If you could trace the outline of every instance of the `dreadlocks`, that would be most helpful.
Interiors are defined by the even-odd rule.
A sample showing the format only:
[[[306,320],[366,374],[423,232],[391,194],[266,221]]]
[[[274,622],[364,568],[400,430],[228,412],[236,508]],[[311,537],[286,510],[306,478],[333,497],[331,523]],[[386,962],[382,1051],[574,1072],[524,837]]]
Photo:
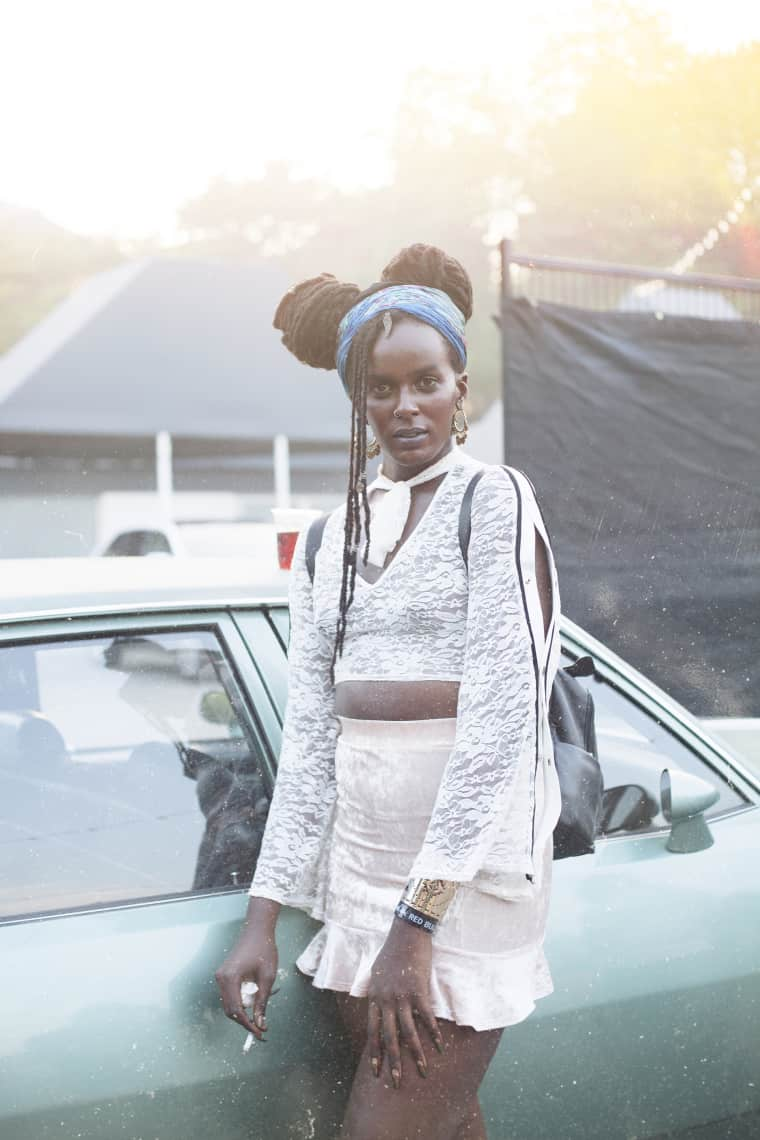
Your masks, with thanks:
[[[365,539],[364,561],[368,556],[370,536],[370,515],[366,482],[367,436],[366,408],[367,404],[367,379],[370,355],[382,324],[382,318],[375,318],[364,326],[356,335],[349,354],[347,381],[352,401],[352,418],[349,463],[349,473],[344,535],[343,566],[339,612],[331,668],[333,672],[338,655],[342,655],[348,612],[354,597],[357,554],[361,537],[363,520]]]

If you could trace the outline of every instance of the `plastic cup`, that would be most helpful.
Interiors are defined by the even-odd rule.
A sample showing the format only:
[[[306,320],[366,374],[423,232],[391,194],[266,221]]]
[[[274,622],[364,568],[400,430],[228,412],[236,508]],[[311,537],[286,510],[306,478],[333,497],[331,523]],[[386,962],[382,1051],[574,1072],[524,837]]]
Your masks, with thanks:
[[[277,534],[277,542],[278,560],[280,568],[286,570],[290,569],[297,539],[301,530],[308,526],[310,522],[322,514],[320,510],[301,508],[271,508],[273,519]]]

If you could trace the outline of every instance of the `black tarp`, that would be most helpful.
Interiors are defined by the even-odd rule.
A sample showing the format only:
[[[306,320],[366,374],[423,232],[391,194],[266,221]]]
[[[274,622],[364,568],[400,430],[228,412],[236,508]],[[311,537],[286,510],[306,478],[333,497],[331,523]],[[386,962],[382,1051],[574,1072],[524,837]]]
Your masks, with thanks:
[[[633,313],[595,312],[519,299],[508,305],[508,461],[531,475],[546,517],[555,549],[563,611],[627,659],[699,716],[760,716],[760,324]]]

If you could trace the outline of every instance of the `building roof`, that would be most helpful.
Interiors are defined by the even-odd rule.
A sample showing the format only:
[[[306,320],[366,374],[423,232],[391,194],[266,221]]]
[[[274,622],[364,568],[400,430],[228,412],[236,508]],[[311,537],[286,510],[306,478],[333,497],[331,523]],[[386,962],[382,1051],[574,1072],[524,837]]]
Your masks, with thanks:
[[[279,432],[305,442],[344,442],[350,433],[350,409],[337,375],[303,366],[283,348],[271,322],[277,302],[289,284],[281,269],[271,263],[241,264],[161,259],[128,264],[90,279],[0,358],[0,431],[146,437],[164,429],[177,436],[270,440]]]

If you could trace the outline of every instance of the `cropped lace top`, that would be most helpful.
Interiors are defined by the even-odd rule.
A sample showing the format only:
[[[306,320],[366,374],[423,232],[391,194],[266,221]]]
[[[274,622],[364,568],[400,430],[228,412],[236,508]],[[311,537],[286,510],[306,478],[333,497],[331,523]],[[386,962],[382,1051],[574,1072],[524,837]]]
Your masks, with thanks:
[[[335,685],[351,680],[405,681],[439,679],[459,681],[456,736],[425,837],[409,875],[470,882],[504,898],[524,897],[537,883],[541,862],[537,851],[550,837],[561,807],[548,722],[549,695],[559,661],[559,587],[550,543],[529,480],[517,470],[482,464],[459,450],[456,464],[445,474],[421,519],[374,584],[357,576],[342,655],[335,664]],[[290,580],[289,690],[275,791],[250,894],[301,907],[319,918],[335,800],[334,757],[339,727],[330,670],[340,588],[345,506],[328,517],[311,582],[305,560],[305,532],[297,540]],[[546,545],[552,588],[551,620],[546,633],[536,577],[535,530]],[[460,548],[458,522],[464,491],[475,473],[483,469],[471,502],[471,532],[466,563]]]

